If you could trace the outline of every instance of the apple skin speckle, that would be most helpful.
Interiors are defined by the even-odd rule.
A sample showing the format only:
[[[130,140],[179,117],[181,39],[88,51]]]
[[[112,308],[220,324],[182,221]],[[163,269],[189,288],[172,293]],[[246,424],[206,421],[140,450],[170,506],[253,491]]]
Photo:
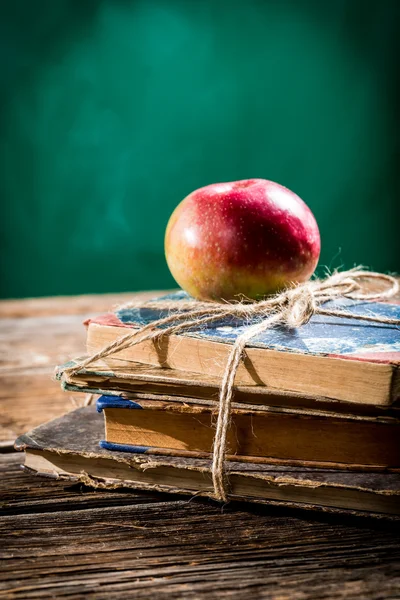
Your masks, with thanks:
[[[279,184],[264,179],[249,179],[230,183],[213,184],[194,191],[179,204],[172,214],[167,226],[165,238],[165,254],[170,271],[178,284],[194,298],[213,301],[236,300],[241,296],[256,299],[279,291],[293,283],[300,283],[308,280],[316,268],[320,253],[320,237],[317,223],[310,209],[297,195]]]

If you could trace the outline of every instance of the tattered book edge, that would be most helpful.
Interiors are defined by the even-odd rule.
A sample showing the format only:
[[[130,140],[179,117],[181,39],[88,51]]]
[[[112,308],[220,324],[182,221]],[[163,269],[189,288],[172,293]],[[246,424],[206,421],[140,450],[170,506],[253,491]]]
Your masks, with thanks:
[[[399,410],[399,406],[395,404],[382,406],[365,405],[379,412],[375,415],[364,415],[360,413],[351,413],[360,405],[336,400],[320,396],[309,396],[293,392],[270,389],[266,390],[260,386],[235,386],[235,390],[239,392],[248,392],[255,395],[255,398],[261,395],[265,398],[265,404],[255,403],[233,402],[231,406],[241,412],[251,411],[285,413],[302,415],[336,417],[341,419],[360,420],[374,420],[374,422],[394,422],[398,417],[394,411]],[[170,394],[161,394],[157,392],[138,392],[112,388],[93,387],[84,383],[78,385],[79,377],[89,376],[93,375],[112,379],[119,376],[112,371],[94,371],[83,369],[76,374],[76,379],[70,377],[63,371],[70,366],[74,366],[77,362],[72,361],[56,368],[56,379],[60,381],[61,387],[64,391],[69,391],[124,398],[128,400],[141,399],[158,400],[176,403],[186,403],[219,407],[217,400]],[[287,404],[270,403],[267,401],[277,397],[283,400],[292,398],[301,399],[315,403],[315,408],[295,406]],[[181,384],[174,378],[164,377],[160,379],[154,376],[139,375],[136,379],[140,382]],[[187,379],[184,384],[202,387],[212,387],[206,383]],[[344,412],[333,410],[340,406]],[[137,377],[134,373],[132,380]]]
[[[26,433],[17,439],[14,446],[17,451],[26,451],[30,449],[43,452],[48,452],[60,455],[80,456],[90,459],[104,459],[124,464],[139,471],[162,467],[169,467],[191,471],[195,471],[205,474],[210,474],[211,460],[197,459],[174,456],[174,457],[140,454],[131,454],[123,456],[124,453],[108,452],[102,453],[81,451],[75,452],[60,448],[40,446]],[[400,490],[378,490],[360,486],[337,483],[333,484],[329,482],[317,481],[310,479],[297,479],[287,475],[267,474],[239,468],[237,463],[227,463],[227,471],[229,476],[246,477],[260,480],[277,485],[288,485],[301,488],[305,487],[315,489],[321,487],[336,489],[340,488],[388,496],[400,496]],[[307,466],[301,469],[302,472],[327,472],[331,469],[318,469]],[[275,465],[268,465],[272,472]],[[300,470],[299,466],[294,469]],[[211,491],[210,497],[214,496]],[[193,489],[189,492],[193,494]]]
[[[55,473],[54,475],[46,472],[37,471],[29,467],[22,465],[23,470],[32,475],[49,478],[62,481],[70,481],[74,484],[79,484],[96,489],[105,490],[131,489],[137,491],[143,491],[173,494],[180,496],[190,496],[188,503],[193,499],[207,498],[209,500],[214,501],[213,493],[202,489],[201,493],[159,484],[149,484],[141,482],[132,483],[109,478],[99,478],[83,472],[78,475],[71,475]],[[352,517],[385,521],[400,522],[400,515],[385,513],[379,513],[367,511],[359,511],[352,509],[338,508],[317,504],[303,503],[299,503],[291,501],[282,501],[270,499],[263,499],[256,497],[231,495],[230,500],[234,502],[241,502],[294,510],[307,513],[310,512]]]

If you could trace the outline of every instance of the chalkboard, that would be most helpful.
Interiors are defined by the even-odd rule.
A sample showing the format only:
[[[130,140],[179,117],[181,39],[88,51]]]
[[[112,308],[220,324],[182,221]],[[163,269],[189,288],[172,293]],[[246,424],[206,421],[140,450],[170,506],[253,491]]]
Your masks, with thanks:
[[[245,1],[134,0],[8,0],[0,4],[0,194],[2,202],[1,237],[1,296],[12,297],[160,288],[174,285],[163,256],[163,235],[169,215],[180,200],[194,189],[213,182],[259,177],[274,180],[296,191],[313,210],[320,226],[322,241],[321,265],[350,267],[359,262],[378,270],[396,270],[400,253],[398,227],[399,208],[396,151],[399,106],[397,73],[399,1],[381,0],[295,0]]]

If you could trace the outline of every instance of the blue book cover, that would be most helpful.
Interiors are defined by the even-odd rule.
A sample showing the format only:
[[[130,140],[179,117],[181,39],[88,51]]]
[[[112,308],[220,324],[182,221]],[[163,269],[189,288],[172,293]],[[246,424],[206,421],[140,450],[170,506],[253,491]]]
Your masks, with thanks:
[[[314,315],[308,323],[297,329],[289,329],[282,327],[274,327],[250,340],[247,347],[266,348],[286,352],[325,356],[339,357],[391,364],[400,364],[400,331],[398,326],[370,322],[354,319]],[[167,311],[144,307],[138,308],[124,308],[92,320],[89,323],[125,327],[140,327],[169,315]],[[324,308],[341,310],[360,315],[376,315],[400,320],[400,304],[340,299],[325,303]],[[232,344],[235,340],[253,322],[240,322],[231,319],[206,325],[181,335],[195,337],[221,343]],[[159,300],[168,300],[181,301],[189,298],[185,292],[181,291],[163,297]]]
[[[102,395],[96,402],[96,408],[98,413],[102,413],[105,408],[123,408],[129,410],[141,410],[142,406],[138,403],[116,396]],[[147,446],[139,446],[128,444],[122,444],[110,442],[105,440],[100,440],[99,444],[101,448],[112,451],[129,452],[137,454],[144,454],[152,450],[152,448]]]
[[[262,412],[234,407],[227,436],[228,459],[241,460],[245,458],[262,461],[305,462],[320,466],[356,465],[360,467],[368,465],[372,468],[398,469],[400,460],[399,449],[400,420],[392,417],[377,417],[324,412],[296,411],[274,408]],[[104,412],[106,439],[100,442],[100,447],[110,450],[143,454],[163,454],[197,456],[211,456],[215,431],[213,427],[215,407],[195,404],[182,406],[179,402],[162,402],[144,399],[134,401],[103,394],[97,401],[97,412]]]

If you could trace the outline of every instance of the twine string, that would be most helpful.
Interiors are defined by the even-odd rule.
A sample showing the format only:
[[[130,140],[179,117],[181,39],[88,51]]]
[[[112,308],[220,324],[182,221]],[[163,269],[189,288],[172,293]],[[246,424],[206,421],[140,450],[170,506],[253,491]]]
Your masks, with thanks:
[[[222,378],[219,396],[219,405],[214,440],[211,471],[215,497],[219,500],[226,502],[229,496],[229,484],[226,472],[227,436],[230,425],[231,407],[236,373],[244,355],[246,346],[250,340],[274,326],[280,325],[291,329],[300,327],[305,324],[315,315],[353,319],[396,326],[400,325],[400,320],[376,315],[360,315],[349,311],[332,309],[322,307],[326,302],[339,298],[345,298],[362,301],[390,299],[399,291],[398,281],[390,275],[366,271],[358,267],[344,272],[337,271],[323,280],[316,279],[287,289],[271,297],[255,302],[244,301],[232,303],[201,302],[194,300],[129,302],[119,307],[118,310],[132,308],[145,308],[169,312],[168,316],[156,320],[117,339],[83,361],[65,370],[70,376],[75,374],[92,363],[148,340],[156,341],[165,336],[193,331],[228,317],[253,322],[236,339],[229,354]],[[378,281],[384,284],[385,288],[380,291],[367,291]]]

